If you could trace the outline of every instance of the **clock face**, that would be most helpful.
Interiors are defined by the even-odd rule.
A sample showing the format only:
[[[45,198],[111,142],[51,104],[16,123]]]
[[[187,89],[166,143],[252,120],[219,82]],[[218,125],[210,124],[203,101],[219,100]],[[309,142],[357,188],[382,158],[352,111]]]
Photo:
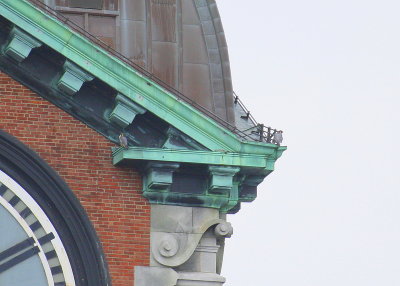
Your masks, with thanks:
[[[43,210],[29,194],[26,190],[4,172],[0,170],[0,285],[15,286],[27,285],[42,286],[50,285],[59,286],[67,285],[70,286],[75,286],[75,283],[71,265],[62,242],[56,230]]]

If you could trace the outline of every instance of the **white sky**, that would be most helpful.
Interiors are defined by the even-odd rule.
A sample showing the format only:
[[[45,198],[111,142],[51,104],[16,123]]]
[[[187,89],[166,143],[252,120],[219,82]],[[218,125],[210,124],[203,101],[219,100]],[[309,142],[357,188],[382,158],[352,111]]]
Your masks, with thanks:
[[[398,173],[400,137],[399,133],[400,81],[400,2],[385,0],[378,1],[336,0],[282,0],[278,1],[254,0],[217,0],[229,47],[233,81],[235,90],[258,121],[282,130],[288,149],[277,162],[276,169],[259,188],[258,197],[254,203],[244,205],[239,213],[229,218],[234,227],[234,236],[227,240],[223,274],[227,279],[226,286],[260,285],[275,286],[400,286],[400,177]]]

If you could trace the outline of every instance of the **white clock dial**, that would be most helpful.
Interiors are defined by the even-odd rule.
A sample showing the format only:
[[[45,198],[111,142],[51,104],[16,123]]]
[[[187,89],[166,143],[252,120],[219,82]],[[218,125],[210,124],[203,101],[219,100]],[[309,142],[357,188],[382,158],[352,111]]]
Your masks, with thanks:
[[[75,283],[71,265],[62,242],[56,230],[45,213],[32,197],[19,184],[6,174],[0,170],[0,285],[15,286],[27,285],[44,286],[48,285],[61,286],[65,285],[74,286]]]

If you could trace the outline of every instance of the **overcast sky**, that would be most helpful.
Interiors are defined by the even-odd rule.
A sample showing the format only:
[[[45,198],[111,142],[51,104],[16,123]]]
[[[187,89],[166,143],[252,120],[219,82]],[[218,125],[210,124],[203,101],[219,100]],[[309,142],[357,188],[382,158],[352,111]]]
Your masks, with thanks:
[[[227,279],[227,286],[259,285],[274,286],[400,286],[400,177],[398,173],[400,161],[400,114],[400,2],[385,0],[376,1],[336,0],[282,0],[278,1],[260,0],[217,0],[229,47],[234,89],[258,121],[282,130],[288,149],[278,161],[275,170],[259,187],[257,201],[243,206],[239,213],[229,218],[234,228],[234,236],[227,240],[223,274]]]

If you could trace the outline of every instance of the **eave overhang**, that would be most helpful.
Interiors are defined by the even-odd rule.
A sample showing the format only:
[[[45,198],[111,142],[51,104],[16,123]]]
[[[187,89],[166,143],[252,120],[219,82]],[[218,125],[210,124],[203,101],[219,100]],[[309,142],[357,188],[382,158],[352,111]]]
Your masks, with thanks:
[[[89,73],[105,82],[120,93],[149,111],[155,114],[176,128],[199,142],[211,150],[239,151],[250,148],[256,153],[260,152],[256,146],[250,147],[247,142],[242,142],[230,131],[220,126],[215,122],[188,104],[179,99],[123,62],[108,53],[69,28],[64,24],[41,11],[25,0],[0,0],[1,15],[31,35],[33,35],[43,43],[61,54]]]
[[[253,154],[215,151],[186,150],[154,148],[130,147],[128,149],[120,148],[115,148],[113,152],[113,164],[116,165],[129,161],[150,161],[177,162],[191,164],[231,166],[246,168],[254,168],[265,169],[273,171],[274,167],[274,163],[278,157],[279,158],[286,147],[279,147],[275,148],[270,148],[263,154]]]
[[[0,0],[0,15],[14,25],[9,37],[11,38],[1,51],[0,65],[5,66],[14,64],[9,73],[24,84],[27,78],[32,77],[32,89],[104,135],[113,142],[118,142],[118,132],[127,132],[135,146],[127,149],[118,148],[113,151],[113,164],[118,165],[126,165],[139,166],[144,175],[144,195],[153,203],[200,206],[217,208],[225,212],[237,210],[240,202],[254,200],[256,193],[256,187],[274,168],[274,164],[286,148],[269,143],[244,140],[219,124],[215,121],[122,61],[73,30],[57,19],[37,8],[26,0]],[[28,75],[33,71],[23,64],[29,56],[30,51],[38,48],[51,50],[56,55],[54,77],[42,81],[33,75]],[[103,96],[104,106],[91,118],[91,103],[87,98],[79,99],[86,83],[86,90],[91,88],[92,98],[97,89],[99,93],[112,93]],[[187,174],[192,176],[200,175],[207,182],[194,192],[182,190]],[[144,132],[144,137],[153,136],[151,142],[144,146],[140,140],[135,140],[135,133]],[[166,126],[162,131],[152,127],[161,123]],[[21,41],[13,43],[15,35],[20,36]],[[63,57],[65,61],[61,67],[58,63]],[[157,131],[160,135],[151,135],[153,129]],[[139,115],[146,114],[153,114],[145,118]],[[160,120],[155,124],[151,124],[151,120]],[[86,82],[92,82],[90,86]]]

